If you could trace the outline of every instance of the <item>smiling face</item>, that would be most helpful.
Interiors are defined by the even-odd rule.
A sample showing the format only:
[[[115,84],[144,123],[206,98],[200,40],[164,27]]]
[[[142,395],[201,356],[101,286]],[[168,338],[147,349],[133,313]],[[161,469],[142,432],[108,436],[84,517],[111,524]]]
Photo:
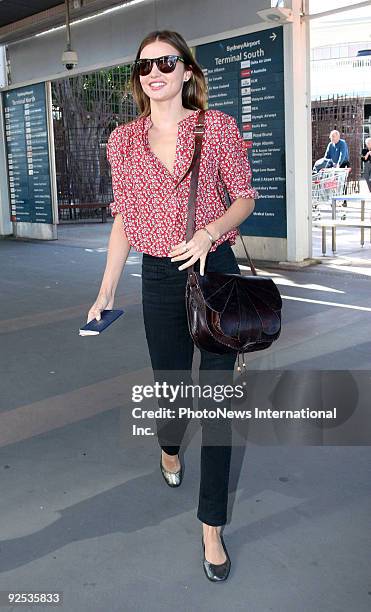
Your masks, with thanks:
[[[187,70],[183,62],[178,60],[174,70],[169,73],[162,73],[154,62],[151,71],[147,76],[139,76],[142,89],[147,96],[154,101],[161,101],[168,100],[181,95],[184,81],[189,79],[192,74],[191,70]],[[140,53],[140,59],[155,58],[166,55],[181,55],[178,50],[167,42],[160,41],[156,41],[145,46]]]

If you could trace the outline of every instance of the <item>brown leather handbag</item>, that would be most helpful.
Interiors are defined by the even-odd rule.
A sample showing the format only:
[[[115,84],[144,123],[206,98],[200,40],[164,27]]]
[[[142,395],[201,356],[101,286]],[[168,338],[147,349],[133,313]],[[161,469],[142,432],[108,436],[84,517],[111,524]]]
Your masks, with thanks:
[[[239,228],[237,228],[253,275],[246,275],[212,272],[206,272],[203,276],[194,269],[194,265],[187,267],[188,275],[186,289],[186,306],[189,331],[197,347],[218,354],[237,352],[238,358],[238,370],[240,371],[240,354],[245,368],[244,353],[266,349],[279,337],[281,330],[281,319],[282,299],[277,287],[270,277],[258,276],[254,265],[248,253]],[[188,214],[186,236],[187,243],[192,237],[195,230],[195,207],[204,123],[205,111],[200,111],[199,120],[194,129],[195,137],[195,150],[188,172],[192,171],[188,204]]]

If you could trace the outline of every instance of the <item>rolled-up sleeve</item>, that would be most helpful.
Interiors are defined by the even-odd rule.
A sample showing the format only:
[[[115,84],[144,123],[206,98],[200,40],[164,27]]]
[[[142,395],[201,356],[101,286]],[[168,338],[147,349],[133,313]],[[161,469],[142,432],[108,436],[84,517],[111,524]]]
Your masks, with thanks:
[[[219,169],[221,177],[227,189],[231,202],[235,201],[238,198],[255,199],[259,197],[259,192],[251,186],[252,173],[248,158],[246,144],[240,133],[236,120],[231,115],[225,115],[221,138]]]
[[[123,154],[121,132],[120,126],[112,131],[108,139],[106,147],[106,157],[111,167],[112,189],[113,189],[114,201],[109,206],[111,214],[114,218],[119,213],[124,211],[126,199],[123,160]]]

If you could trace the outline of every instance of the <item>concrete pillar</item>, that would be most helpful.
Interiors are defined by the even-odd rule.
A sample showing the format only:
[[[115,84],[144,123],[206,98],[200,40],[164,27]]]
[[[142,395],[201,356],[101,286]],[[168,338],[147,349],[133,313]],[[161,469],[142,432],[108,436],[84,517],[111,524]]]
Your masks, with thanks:
[[[311,214],[311,107],[310,84],[310,50],[309,23],[300,19],[300,13],[302,5],[306,14],[309,10],[309,0],[291,0],[291,6],[294,16],[294,21],[284,27],[285,96],[286,126],[286,171],[287,203],[287,262],[301,262],[312,257]]]

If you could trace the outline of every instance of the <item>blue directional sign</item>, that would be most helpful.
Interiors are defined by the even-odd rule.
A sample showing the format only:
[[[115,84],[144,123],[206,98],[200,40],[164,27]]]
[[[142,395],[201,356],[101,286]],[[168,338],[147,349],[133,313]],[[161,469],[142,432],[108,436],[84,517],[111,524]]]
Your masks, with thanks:
[[[286,208],[286,172],[285,149],[284,92],[283,27],[276,27],[271,29],[197,46],[195,50],[196,59],[203,69],[208,84],[208,107],[220,110],[235,118],[246,144],[247,153],[253,174],[252,184],[258,191],[260,195],[255,204],[255,210],[240,227],[242,233],[250,236],[287,237]]]
[[[34,85],[13,89],[2,93],[5,119],[6,141],[11,209],[11,220],[19,222],[44,223],[53,224],[49,155],[46,101],[45,84],[39,83]]]

